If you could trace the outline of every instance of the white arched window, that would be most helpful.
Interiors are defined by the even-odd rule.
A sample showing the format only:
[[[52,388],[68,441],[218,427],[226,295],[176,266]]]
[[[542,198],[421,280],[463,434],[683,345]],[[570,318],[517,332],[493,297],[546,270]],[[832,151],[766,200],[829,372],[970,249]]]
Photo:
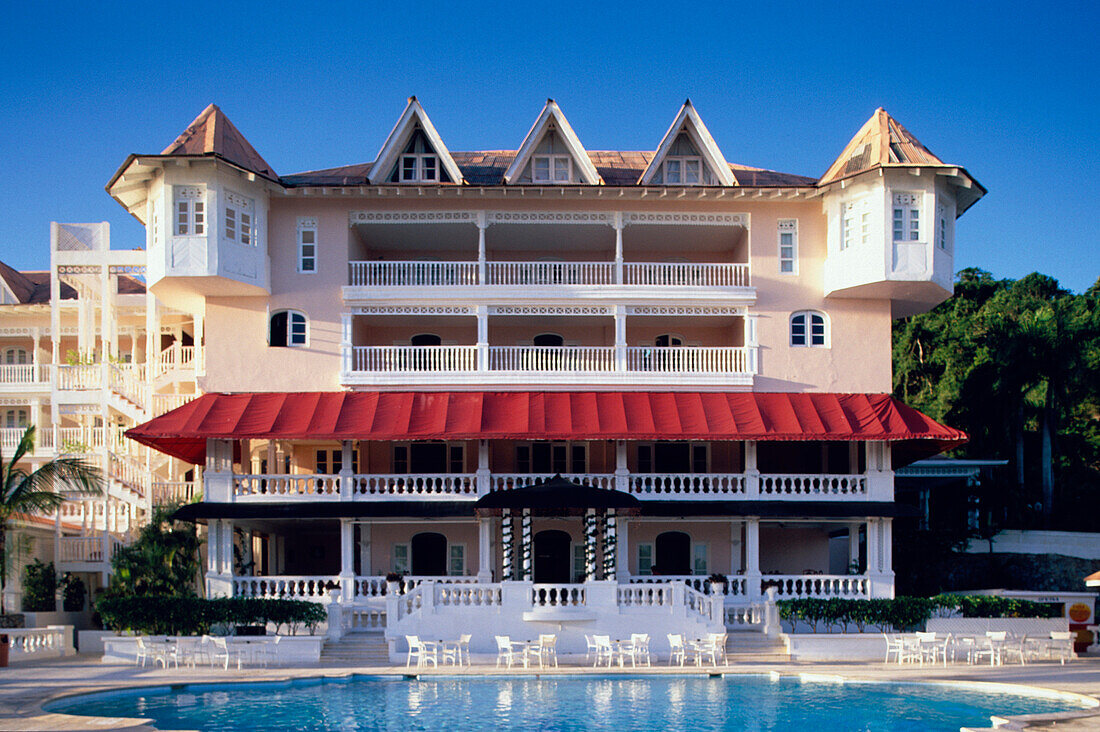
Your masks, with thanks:
[[[817,311],[800,311],[792,314],[790,320],[790,346],[795,347],[829,347],[828,321],[824,313]]]
[[[3,425],[5,428],[12,429],[18,428],[22,429],[28,427],[28,410],[24,409],[9,409],[5,412]]]
[[[306,315],[296,310],[280,310],[271,312],[269,332],[269,346],[278,347],[300,347],[306,345],[308,336]]]

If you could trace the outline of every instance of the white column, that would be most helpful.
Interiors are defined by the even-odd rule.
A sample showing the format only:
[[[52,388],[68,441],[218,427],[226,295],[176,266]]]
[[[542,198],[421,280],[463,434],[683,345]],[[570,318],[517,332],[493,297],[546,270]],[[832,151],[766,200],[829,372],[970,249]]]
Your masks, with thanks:
[[[478,241],[478,284],[483,285],[488,284],[487,269],[486,234],[486,230],[488,225],[485,211],[479,211],[477,215]]]
[[[207,535],[207,574],[221,574],[220,551],[221,519],[211,519],[208,524]]]
[[[502,513],[501,535],[502,549],[502,581],[506,580],[511,581],[514,576],[514,528],[510,509],[504,509]]]
[[[587,509],[584,517],[585,547],[584,555],[585,557],[585,577],[586,581],[591,581],[596,579],[596,569],[597,571],[596,559],[597,525],[596,513],[594,509]]]
[[[751,600],[758,599],[761,594],[760,590],[761,576],[759,560],[759,517],[747,517],[745,521],[745,574],[747,586],[746,591],[747,598]]]
[[[617,578],[618,574],[617,527],[617,520],[613,509],[609,509],[604,516],[605,527],[603,541],[604,554],[603,559],[603,571],[602,580],[613,580]]]
[[[478,440],[478,464],[476,473],[477,491],[479,496],[487,495],[490,491],[491,485],[490,458],[489,449],[489,440]]]
[[[615,336],[615,355],[616,371],[627,371],[627,342],[625,316],[626,318],[625,306],[621,305],[614,305],[614,312]]]
[[[492,545],[491,541],[492,527],[492,519],[487,517],[479,517],[478,522],[478,571],[477,578],[479,582],[492,582]]]
[[[488,307],[485,305],[476,305],[477,329],[477,339],[476,343],[477,359],[476,367],[479,372],[489,371],[489,352],[487,319],[488,313]]]
[[[616,574],[615,578],[621,583],[628,582],[630,577],[629,562],[630,555],[629,534],[629,524],[625,516],[618,518],[617,525],[617,555]]]
[[[757,441],[746,440],[745,443],[745,463],[744,467],[745,483],[745,495],[746,499],[755,499],[759,497],[760,493],[760,473],[758,469],[757,456]]]
[[[159,325],[157,317],[157,300],[151,291],[147,291],[145,299],[146,314],[146,328],[145,362],[149,371],[149,378],[156,374],[156,367],[159,357]]]
[[[614,217],[613,225],[615,232],[615,284],[623,284],[623,231],[624,225],[622,212],[615,212]]]
[[[196,374],[205,374],[205,337],[204,332],[205,324],[203,314],[193,314],[194,367]]]
[[[355,488],[354,473],[354,456],[352,444],[351,440],[343,440],[341,443],[341,469],[339,472],[339,481],[340,501],[347,502],[353,501],[355,497],[354,492]]]
[[[859,530],[860,524],[857,522],[848,522],[848,537],[849,541],[848,545],[849,569],[853,566],[859,567],[860,545]]]
[[[363,576],[373,576],[372,561],[372,524],[368,523],[361,523],[359,526],[360,530],[359,535],[359,543],[360,571]]]
[[[629,473],[628,466],[627,445],[626,441],[619,441],[615,443],[615,489],[624,492],[629,492]]]
[[[529,582],[533,581],[533,551],[532,518],[530,509],[523,509],[521,516],[521,556],[522,580]]]
[[[232,577],[234,570],[234,558],[233,554],[234,536],[234,523],[230,520],[221,520],[221,533],[219,547],[219,560],[221,564],[221,570],[220,574],[227,577]]]
[[[105,362],[115,355],[113,348],[111,329],[111,307],[109,266],[105,264],[100,267],[100,348],[101,358]]]
[[[354,524],[352,520],[347,518],[341,518],[340,523],[341,563],[340,580],[343,601],[351,602],[354,595],[354,583],[355,579],[354,566]]]
[[[50,316],[51,364],[56,365],[60,363],[61,356],[60,351],[61,326],[60,311],[61,304],[60,287],[60,279],[54,257],[51,252],[50,283]],[[51,243],[58,241],[58,224],[51,221]],[[152,297],[151,293],[148,297]]]
[[[732,520],[730,526],[730,573],[735,574],[742,569],[742,520]]]

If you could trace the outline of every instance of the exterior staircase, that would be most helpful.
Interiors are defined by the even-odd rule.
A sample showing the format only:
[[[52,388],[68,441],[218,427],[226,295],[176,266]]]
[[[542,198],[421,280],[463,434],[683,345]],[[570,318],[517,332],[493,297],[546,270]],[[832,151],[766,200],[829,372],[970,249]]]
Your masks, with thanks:
[[[326,641],[320,657],[320,665],[347,667],[352,666],[391,666],[388,651],[388,643],[382,633],[350,633],[345,635],[338,641]]]
[[[756,630],[732,630],[728,633],[726,649],[730,666],[746,662],[767,663],[788,662],[790,657],[785,644],[778,637],[769,637]]]

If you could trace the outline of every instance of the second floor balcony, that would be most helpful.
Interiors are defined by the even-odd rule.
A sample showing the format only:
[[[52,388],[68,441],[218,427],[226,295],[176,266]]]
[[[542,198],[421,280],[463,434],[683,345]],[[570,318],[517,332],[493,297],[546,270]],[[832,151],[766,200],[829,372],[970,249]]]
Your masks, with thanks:
[[[459,382],[463,381],[520,384],[534,382],[572,384],[595,382],[606,384],[656,383],[741,385],[750,387],[757,368],[757,348],[746,346],[689,346],[667,347],[607,346],[514,346],[440,345],[436,346],[353,346],[346,350],[342,381],[349,385],[367,385]]]

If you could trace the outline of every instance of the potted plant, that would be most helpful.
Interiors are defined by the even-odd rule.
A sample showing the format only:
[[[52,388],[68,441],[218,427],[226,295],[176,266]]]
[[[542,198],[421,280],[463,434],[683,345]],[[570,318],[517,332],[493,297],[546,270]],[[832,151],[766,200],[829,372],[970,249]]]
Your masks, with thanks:
[[[402,574],[398,572],[392,571],[387,573],[385,577],[386,583],[386,593],[391,594],[396,596],[400,594],[400,585],[402,578]]]
[[[728,579],[725,575],[718,573],[712,573],[707,579],[711,595],[721,596],[725,594],[728,586]]]

